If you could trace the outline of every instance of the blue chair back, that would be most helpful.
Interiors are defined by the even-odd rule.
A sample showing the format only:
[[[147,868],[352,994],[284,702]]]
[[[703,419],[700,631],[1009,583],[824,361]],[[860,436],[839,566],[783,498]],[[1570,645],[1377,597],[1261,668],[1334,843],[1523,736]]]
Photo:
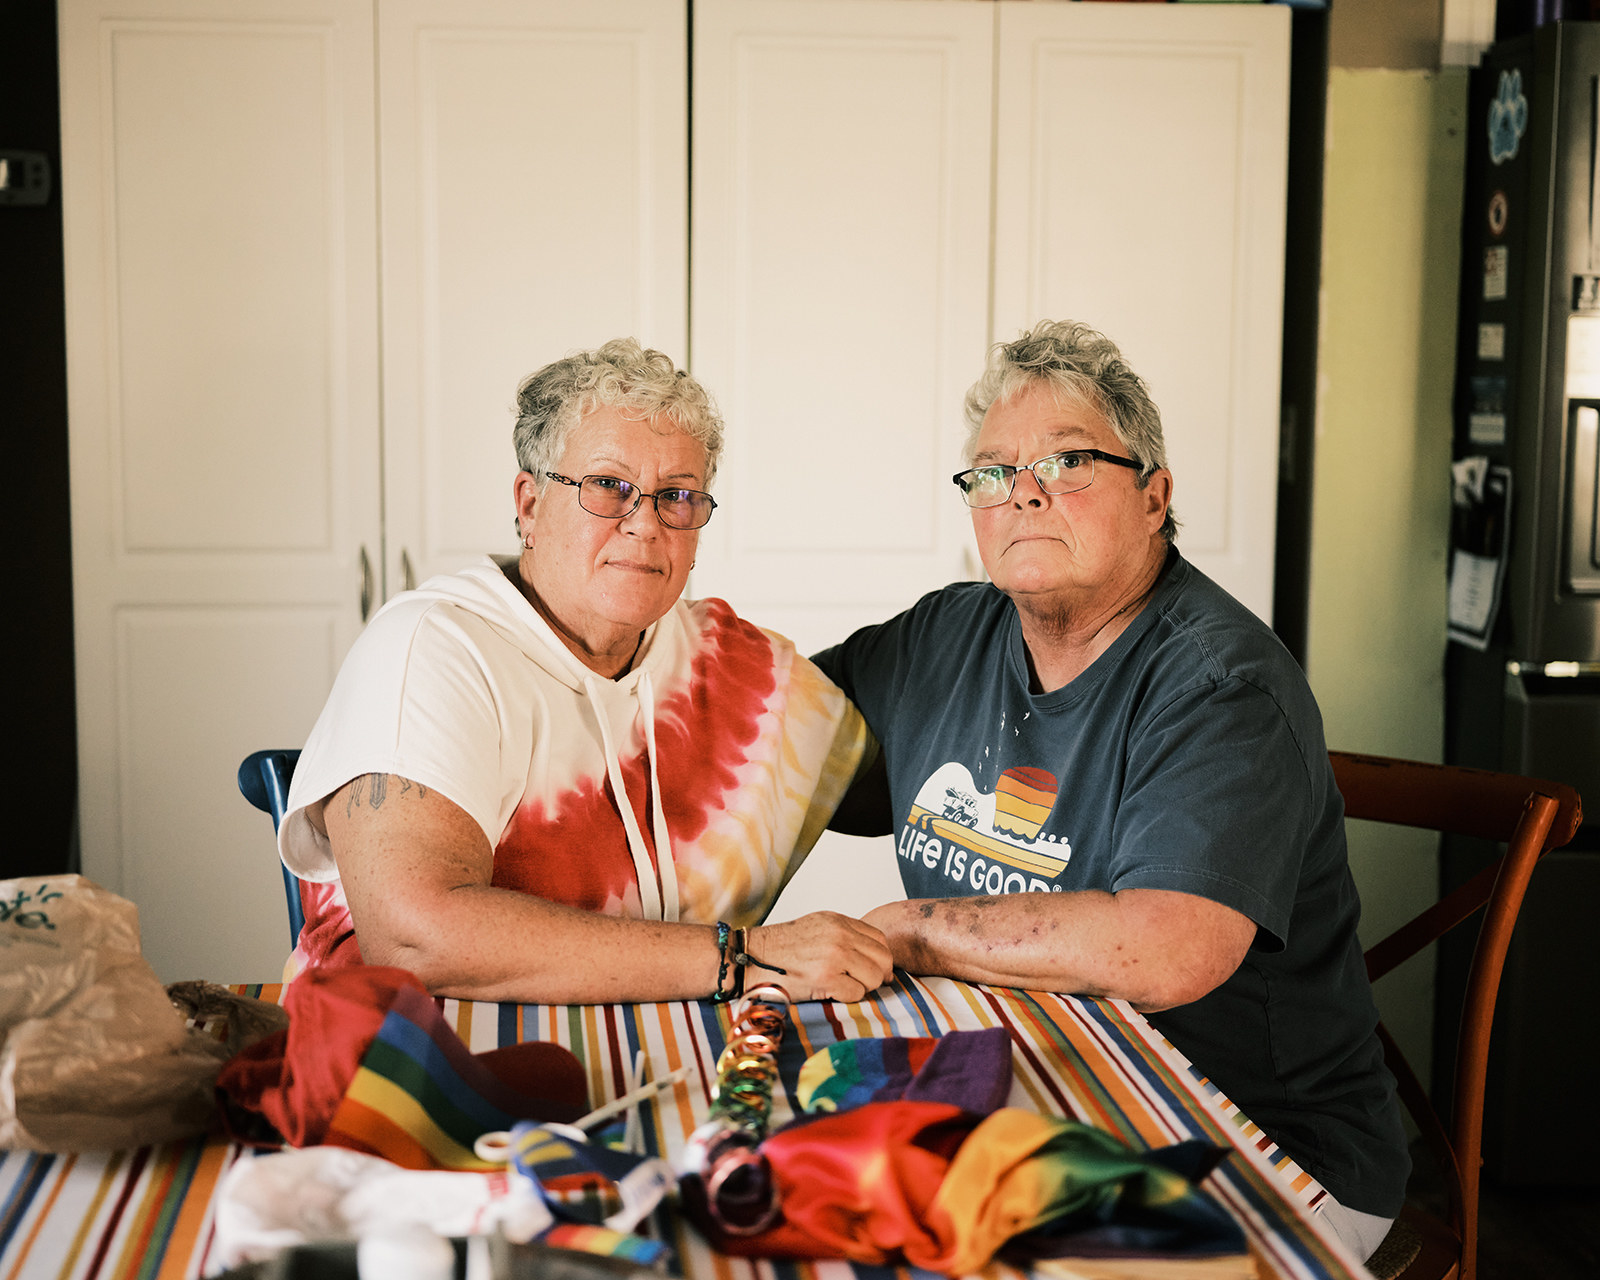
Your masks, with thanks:
[[[270,814],[275,835],[285,814],[289,785],[301,751],[294,750],[265,750],[254,752],[241,763],[237,777],[239,790],[253,806]],[[285,889],[292,947],[297,944],[304,920],[298,880],[279,859]]]

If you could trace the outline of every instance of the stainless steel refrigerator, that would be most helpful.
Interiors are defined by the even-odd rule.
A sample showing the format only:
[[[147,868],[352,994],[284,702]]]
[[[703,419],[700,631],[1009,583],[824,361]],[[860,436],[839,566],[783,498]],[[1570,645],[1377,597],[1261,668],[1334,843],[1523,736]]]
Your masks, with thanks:
[[[1534,876],[1506,969],[1495,1026],[1485,1133],[1486,1173],[1508,1184],[1591,1184],[1600,1179],[1600,1091],[1594,1087],[1600,1005],[1600,645],[1600,261],[1600,22],[1557,22],[1491,48],[1471,75],[1455,428],[1454,516],[1450,573],[1452,638],[1446,659],[1447,757],[1451,762],[1550,777],[1578,787],[1590,815],[1573,846],[1547,856]],[[1470,936],[1440,950],[1435,1093],[1445,1099]],[[1440,863],[1444,889],[1464,880],[1490,856],[1486,849],[1448,842]]]

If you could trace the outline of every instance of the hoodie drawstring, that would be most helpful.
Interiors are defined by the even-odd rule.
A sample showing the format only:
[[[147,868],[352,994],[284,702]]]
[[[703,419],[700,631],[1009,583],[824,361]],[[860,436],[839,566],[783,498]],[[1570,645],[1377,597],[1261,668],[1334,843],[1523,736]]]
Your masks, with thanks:
[[[657,768],[658,755],[655,730],[653,685],[648,671],[641,673],[638,686],[638,696],[643,714],[645,740],[648,753],[654,835],[661,884],[662,906],[662,919],[673,922],[679,919],[678,888],[670,838],[666,823]]]
[[[669,833],[666,824],[657,772],[653,689],[647,673],[642,673],[634,691],[643,715],[651,790],[652,823],[658,863],[653,866],[625,786],[606,708],[606,689],[609,684],[590,674],[584,677],[584,687],[599,724],[607,771],[628,839],[630,853],[634,863],[644,918],[671,921],[679,919],[679,898]]]

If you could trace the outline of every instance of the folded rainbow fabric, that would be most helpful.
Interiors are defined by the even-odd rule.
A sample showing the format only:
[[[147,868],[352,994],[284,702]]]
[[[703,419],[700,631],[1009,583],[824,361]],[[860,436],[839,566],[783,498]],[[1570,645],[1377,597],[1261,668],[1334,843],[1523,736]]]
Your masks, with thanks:
[[[551,1110],[560,1110],[562,1119],[574,1119],[569,1106],[554,1107],[549,1099],[527,1095],[505,1083],[469,1050],[445,1021],[433,999],[425,993],[406,987],[396,993],[329,1123],[323,1142],[379,1155],[403,1167],[415,1169],[494,1169],[500,1165],[482,1160],[472,1151],[475,1140],[486,1132],[511,1129],[519,1120],[555,1119]],[[570,1059],[570,1053],[558,1046],[531,1042],[513,1047],[546,1058],[551,1050]]]
[[[302,1147],[325,1142],[375,1154],[412,1169],[483,1169],[488,1167],[471,1153],[474,1140],[484,1131],[509,1129],[519,1120],[570,1121],[588,1110],[583,1067],[564,1046],[531,1041],[474,1056],[446,1022],[436,1001],[408,971],[382,966],[358,966],[334,970],[309,970],[294,981],[284,996],[290,1026],[238,1055],[224,1067],[217,1084],[232,1104],[265,1117],[289,1145]]]
[[[671,1257],[671,1248],[665,1242],[594,1226],[570,1223],[558,1223],[541,1237],[541,1242],[550,1246],[617,1258],[641,1267],[659,1267]]]
[[[1108,1132],[1089,1125],[1009,1108],[985,1118],[961,1146],[929,1209],[937,1220],[949,1223],[954,1246],[939,1268],[953,1275],[975,1270],[999,1252],[1018,1262],[1045,1257],[1168,1253],[1196,1257],[1244,1252],[1243,1231],[1219,1203],[1195,1186],[1225,1152],[1199,1139],[1152,1151],[1136,1151]]]
[[[628,1233],[673,1184],[669,1165],[586,1143],[578,1131],[532,1123],[570,1121],[589,1111],[583,1067],[569,1050],[552,1043],[526,1042],[474,1055],[445,1020],[439,1005],[410,972],[378,965],[306,971],[286,991],[289,1030],[231,1060],[221,1082],[233,1104],[263,1116],[295,1147],[344,1147],[406,1170],[471,1172],[483,1177],[485,1199],[519,1195],[539,1199],[560,1222],[542,1237],[545,1245],[619,1257],[643,1266],[657,1266],[671,1251],[664,1243]],[[479,1159],[472,1148],[481,1134],[504,1130],[519,1138],[511,1165]]]
[[[909,1264],[953,1276],[979,1270],[1003,1250],[1007,1257],[1144,1255],[1161,1252],[1199,1257],[1242,1252],[1244,1236],[1229,1215],[1179,1170],[1200,1167],[1194,1147],[1217,1150],[1204,1143],[1181,1144],[1187,1151],[1136,1152],[1111,1135],[1087,1125],[1008,1108],[983,1118],[942,1103],[888,1101],[802,1120],[770,1136],[762,1145],[781,1203],[779,1224],[756,1236],[729,1237],[701,1212],[696,1222],[720,1251],[747,1256],[844,1259],[875,1265]]]
[[[978,1030],[950,1032],[941,1037],[897,1037],[842,1040],[808,1058],[798,1076],[797,1099],[806,1112],[841,1111],[873,1101],[901,1100],[946,1102],[978,1114],[986,1114],[1006,1104],[1012,1081],[1010,1034],[1002,1026]]]
[[[933,1037],[844,1040],[808,1058],[799,1073],[796,1097],[807,1114],[761,1143],[782,1208],[779,1223],[757,1236],[729,1237],[704,1210],[704,1197],[686,1185],[686,1204],[713,1243],[724,1252],[753,1256],[844,1259],[874,1265],[909,1264],[954,1276],[979,1270],[998,1254],[1021,1265],[1050,1256],[1138,1257],[1155,1252],[1198,1258],[1243,1252],[1242,1231],[1222,1207],[1196,1187],[1224,1152],[1201,1141],[1141,1153],[1094,1127],[1004,1106],[1012,1083],[1011,1041],[1003,1027]]]

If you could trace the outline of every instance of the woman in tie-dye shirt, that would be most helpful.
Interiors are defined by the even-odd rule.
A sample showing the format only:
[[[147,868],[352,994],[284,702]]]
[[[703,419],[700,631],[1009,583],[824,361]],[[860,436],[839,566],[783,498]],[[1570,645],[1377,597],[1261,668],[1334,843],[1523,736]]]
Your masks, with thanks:
[[[350,652],[296,769],[279,843],[284,862],[300,879],[307,921],[289,968],[377,962],[411,969],[434,991],[460,997],[562,1003],[702,997],[729,986],[716,922],[751,927],[748,954],[781,970],[792,997],[856,999],[889,978],[891,956],[879,930],[831,912],[757,928],[874,746],[855,707],[786,640],[742,620],[721,600],[680,600],[701,529],[716,506],[707,491],[721,450],[721,423],[706,393],[664,356],[626,339],[552,363],[519,388],[514,496],[522,553],[428,581],[382,608]]]

